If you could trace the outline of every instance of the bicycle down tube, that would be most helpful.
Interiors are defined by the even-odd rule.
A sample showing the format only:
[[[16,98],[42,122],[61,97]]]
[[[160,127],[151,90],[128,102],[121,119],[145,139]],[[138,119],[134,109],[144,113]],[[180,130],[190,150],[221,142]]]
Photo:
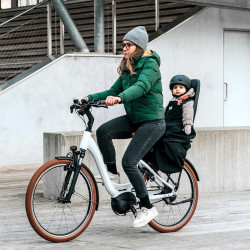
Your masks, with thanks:
[[[122,184],[117,184],[112,182],[109,177],[99,149],[94,140],[90,131],[85,131],[82,138],[80,145],[80,148],[86,150],[88,149],[93,156],[94,158],[99,171],[102,178],[105,186],[109,194],[113,197],[119,196],[118,195],[122,192],[118,190],[116,189],[128,189],[130,186],[132,189],[132,185],[130,183]],[[79,160],[82,161],[82,159]]]

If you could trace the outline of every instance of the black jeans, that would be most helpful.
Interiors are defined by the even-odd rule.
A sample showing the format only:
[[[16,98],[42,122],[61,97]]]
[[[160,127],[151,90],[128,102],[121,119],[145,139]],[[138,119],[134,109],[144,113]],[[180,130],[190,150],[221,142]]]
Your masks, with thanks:
[[[122,165],[124,170],[136,192],[136,197],[141,198],[147,196],[147,191],[143,177],[141,173],[137,167],[137,164],[146,154],[160,138],[164,134],[165,128],[165,120],[163,119],[156,120],[144,122],[139,124],[133,124],[126,115],[113,119],[105,123],[98,128],[97,132],[97,138],[98,144],[104,159],[105,164],[116,164],[116,155],[114,146],[111,139],[126,139],[132,137],[131,133],[136,131],[136,132],[124,154],[122,161]]]

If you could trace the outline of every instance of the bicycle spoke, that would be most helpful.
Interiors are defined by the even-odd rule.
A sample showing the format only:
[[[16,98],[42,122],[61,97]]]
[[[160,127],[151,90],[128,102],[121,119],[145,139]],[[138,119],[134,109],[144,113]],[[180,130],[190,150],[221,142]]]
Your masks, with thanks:
[[[58,235],[59,231],[62,219],[63,215],[63,213],[62,213],[60,221],[58,227],[57,233]]]
[[[80,194],[75,191],[74,192],[73,194],[87,201],[91,201],[89,199]]]
[[[60,193],[59,188],[56,184],[54,176],[52,173],[52,171],[50,171],[52,177],[54,181],[55,186],[57,189],[59,194],[59,191]]]
[[[45,186],[48,191],[50,191],[51,194],[55,194],[55,193],[54,189],[53,191],[44,183],[42,184]]]
[[[77,221],[75,217],[75,213],[72,212],[72,208],[67,204],[69,209],[70,210],[73,217],[76,225],[78,225]]]
[[[67,230],[68,232],[69,230],[68,229],[68,225],[67,220],[65,214],[64,207],[65,209],[65,203],[63,207],[63,212],[65,219]]]
[[[175,188],[178,184],[178,189],[177,193],[168,197],[158,200],[152,200],[152,204],[156,207],[159,215],[150,223],[150,226],[157,230],[161,232],[165,232],[174,231],[182,227],[187,223],[186,219],[190,219],[192,215],[191,211],[195,208],[197,201],[197,197],[194,195],[196,191],[197,186],[194,180],[194,176],[190,169],[185,166],[181,174],[177,173],[171,174],[165,174],[160,171],[158,171],[159,176]],[[157,182],[149,183],[147,175],[145,181],[149,195],[160,194],[164,194],[165,190]],[[149,174],[146,170],[145,175]]]
[[[56,214],[58,207],[57,205],[56,210],[51,220],[50,221],[49,226],[48,224],[47,230],[49,230],[49,228]],[[46,224],[46,220],[45,223],[43,224]]]

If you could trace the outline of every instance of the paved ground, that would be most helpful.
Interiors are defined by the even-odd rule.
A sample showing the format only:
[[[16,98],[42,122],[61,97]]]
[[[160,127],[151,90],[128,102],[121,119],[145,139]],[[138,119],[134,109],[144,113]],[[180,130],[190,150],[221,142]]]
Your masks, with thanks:
[[[250,249],[250,191],[246,192],[202,195],[200,196],[197,209],[191,221],[181,230],[174,233],[164,234],[156,232],[148,226],[137,229],[132,228],[131,225],[133,219],[133,215],[122,216],[118,217],[112,211],[108,203],[101,203],[99,211],[96,212],[90,225],[85,232],[76,239],[70,242],[57,244],[48,242],[37,235],[30,226],[25,214],[24,201],[25,193],[28,181],[37,166],[13,166],[9,167],[0,168],[0,231],[0,249],[68,249],[72,248],[81,249],[106,249],[110,250],[117,249],[200,249]]]

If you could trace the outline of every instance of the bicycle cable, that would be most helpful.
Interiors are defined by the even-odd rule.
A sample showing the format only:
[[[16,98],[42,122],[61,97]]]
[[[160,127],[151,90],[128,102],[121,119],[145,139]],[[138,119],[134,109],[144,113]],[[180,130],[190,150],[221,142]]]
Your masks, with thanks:
[[[78,115],[80,114],[76,111],[75,111],[79,117],[81,119],[82,119],[85,125],[86,126],[87,126],[84,116],[85,115]]]

